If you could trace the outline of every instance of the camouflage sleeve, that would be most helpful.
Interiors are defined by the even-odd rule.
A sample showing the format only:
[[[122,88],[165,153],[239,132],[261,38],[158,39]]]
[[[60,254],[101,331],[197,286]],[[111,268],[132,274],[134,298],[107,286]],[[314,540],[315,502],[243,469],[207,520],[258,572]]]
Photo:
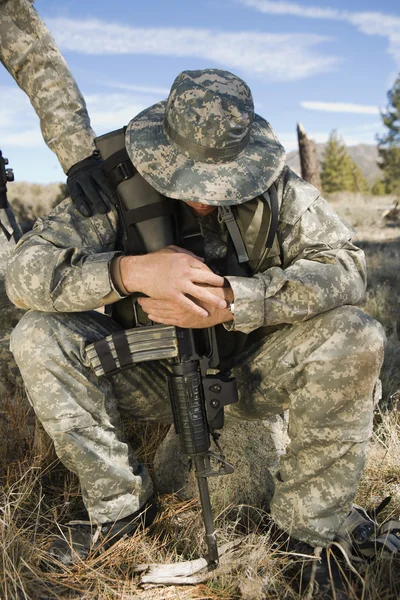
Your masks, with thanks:
[[[8,261],[6,277],[6,287],[9,298],[17,307],[26,309],[30,308],[48,312],[77,312],[95,309],[118,300],[122,298],[113,283],[110,271],[113,258],[121,253],[115,250],[117,223],[116,211],[112,208],[106,215],[97,214],[90,218],[83,218],[68,198],[46,217],[37,221],[33,229],[22,237]]]
[[[261,326],[269,326],[304,321],[326,311],[345,304],[353,305],[363,300],[366,287],[366,269],[364,253],[350,242],[353,231],[334,211],[314,187],[300,179],[287,168],[278,184],[278,195],[281,201],[278,237],[281,255],[280,266],[273,266],[251,278],[227,277],[234,292],[235,318],[229,328],[248,333]]]
[[[58,50],[54,40],[29,0],[0,0],[0,60],[21,88],[28,96],[39,118],[44,140],[51,150],[55,152],[65,173],[75,163],[91,155],[94,149],[94,133],[90,126],[90,122],[85,103],[76,83],[65,61]]]

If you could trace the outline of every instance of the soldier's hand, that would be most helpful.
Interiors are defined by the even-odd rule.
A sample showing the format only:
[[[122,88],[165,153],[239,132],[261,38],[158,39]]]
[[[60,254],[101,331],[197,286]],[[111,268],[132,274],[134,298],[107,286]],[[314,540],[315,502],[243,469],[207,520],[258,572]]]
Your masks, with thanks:
[[[199,257],[175,246],[168,247],[153,253],[140,256],[126,256],[121,259],[120,268],[123,285],[130,292],[140,292],[154,300],[169,301],[177,305],[180,311],[186,311],[204,318],[208,316],[208,311],[200,306],[196,302],[204,303],[216,308],[223,309],[227,306],[226,301],[202,286],[223,287],[224,279],[210,270]]]
[[[108,212],[109,208],[109,201],[113,202],[114,192],[107,180],[102,167],[102,160],[95,154],[80,161],[71,167],[67,174],[67,185],[70,196],[77,210],[85,217],[89,217],[95,214],[104,214]]]
[[[178,326],[184,328],[202,328],[211,327],[215,325],[233,320],[233,314],[226,308],[221,308],[217,307],[213,304],[201,302],[201,306],[207,311],[208,317],[194,314],[191,310],[184,308],[178,303],[172,300],[159,300],[151,298],[139,298],[138,301],[142,308],[148,315],[149,319],[157,323]],[[231,288],[209,287],[208,291],[220,299],[230,303],[233,299],[233,293]]]

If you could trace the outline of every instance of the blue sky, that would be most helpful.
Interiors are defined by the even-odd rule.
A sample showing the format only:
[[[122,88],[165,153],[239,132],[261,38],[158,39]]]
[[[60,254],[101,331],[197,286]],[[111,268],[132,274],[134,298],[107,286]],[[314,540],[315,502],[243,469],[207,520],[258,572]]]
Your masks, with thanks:
[[[176,75],[182,70],[212,67],[227,69],[242,77],[251,86],[257,112],[270,122],[288,151],[296,149],[296,122],[301,121],[311,136],[319,142],[326,141],[331,130],[337,128],[347,144],[375,143],[375,134],[382,131],[379,109],[386,105],[386,94],[400,71],[400,8],[398,0],[356,0],[280,1],[256,0],[147,0],[143,2],[124,0],[62,0],[36,0],[35,7],[52,32],[86,99],[93,126],[98,135],[125,125],[140,110],[166,97]],[[23,92],[19,90],[5,69],[0,69],[0,116],[0,147],[9,158],[17,179],[40,182],[60,181],[65,178],[56,158],[43,142],[36,116]]]

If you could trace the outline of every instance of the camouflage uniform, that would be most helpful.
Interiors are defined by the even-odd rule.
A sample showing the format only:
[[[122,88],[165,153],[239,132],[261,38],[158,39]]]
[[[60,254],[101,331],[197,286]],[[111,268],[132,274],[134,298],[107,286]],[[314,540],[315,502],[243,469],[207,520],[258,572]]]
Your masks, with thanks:
[[[0,61],[30,99],[34,109],[39,118],[44,140],[51,150],[55,152],[65,173],[77,162],[90,156],[95,149],[94,142],[94,133],[90,126],[90,122],[85,103],[76,83],[65,61],[59,52],[52,37],[29,0],[0,0]],[[2,322],[2,329],[0,333],[0,399],[5,393],[3,383],[9,383],[9,375],[12,371],[12,381],[16,381],[13,370],[17,370],[8,349],[8,337],[11,329],[21,315],[9,302],[5,292],[5,265],[14,245],[14,238],[20,234],[10,207],[0,210],[0,302]]]
[[[85,103],[74,79],[65,61],[59,52],[51,35],[29,0],[0,0],[0,61],[22,89],[28,96],[39,118],[44,140],[51,150],[55,152],[65,172],[75,163],[91,155],[94,150],[94,133],[90,126],[90,122]],[[0,294],[1,306],[6,306],[8,302],[4,292],[4,278],[3,267],[14,242],[13,237],[9,242],[0,226]],[[7,209],[7,215],[0,215],[0,221],[6,229],[10,221],[12,227],[7,234],[18,231],[10,209]]]
[[[374,388],[382,360],[384,334],[378,323],[353,306],[341,306],[342,299],[349,304],[361,299],[364,293],[365,277],[363,253],[347,242],[337,249],[337,231],[327,212],[325,221],[317,199],[294,226],[281,221],[278,232],[285,260],[290,260],[289,268],[272,267],[252,278],[229,278],[234,289],[236,317],[232,327],[247,332],[261,326],[278,326],[277,330],[251,346],[239,358],[235,373],[238,379],[240,403],[229,411],[241,418],[260,418],[289,409],[291,443],[281,463],[282,482],[278,482],[272,508],[274,519],[284,527],[291,523],[293,534],[311,543],[326,543],[334,535],[350,506],[364,462],[365,446],[371,432]],[[120,328],[112,319],[96,312],[85,312],[120,298],[109,274],[110,261],[116,256],[117,216],[113,208],[109,214],[83,219],[67,200],[49,216],[39,221],[34,230],[23,237],[8,265],[8,294],[18,306],[35,309],[24,316],[13,333],[11,346],[37,415],[54,441],[58,455],[69,468],[79,474],[84,498],[92,519],[104,522],[128,515],[139,507],[151,493],[151,482],[147,471],[137,463],[120,435],[119,411],[129,411],[134,419],[171,420],[165,384],[166,364],[147,363],[112,378],[98,380],[89,367],[84,346]],[[288,170],[281,176],[282,214],[296,209],[293,204],[302,200],[293,188],[298,178]],[[313,230],[317,212],[323,233]],[[315,251],[315,260],[304,258]],[[299,231],[304,238],[300,249]]]
[[[136,167],[159,192],[178,198],[219,204],[231,196],[230,204],[241,204],[243,198],[231,197],[239,183],[243,197],[256,198],[258,185],[274,184],[279,206],[279,226],[273,247],[253,272],[253,277],[227,276],[234,293],[234,318],[226,329],[259,335],[235,358],[234,371],[238,381],[239,403],[228,410],[236,418],[257,419],[288,409],[290,442],[282,462],[272,506],[273,519],[296,537],[314,545],[327,545],[334,537],[350,508],[364,463],[366,443],[371,434],[374,392],[383,356],[384,333],[380,325],[353,305],[363,300],[366,280],[364,254],[349,241],[352,233],[313,188],[284,166],[284,153],[269,124],[258,117],[253,138],[245,133],[252,121],[249,91],[238,78],[220,71],[184,72],[173,85],[169,100],[181,113],[178,86],[190,97],[192,118],[182,123],[191,139],[181,157],[176,154],[177,140],[168,147],[160,105],[151,107],[133,120],[127,130],[127,148]],[[171,421],[165,379],[167,363],[148,362],[110,378],[95,378],[85,353],[85,345],[121,328],[113,319],[92,310],[122,298],[112,279],[112,266],[118,257],[118,216],[113,206],[107,214],[84,219],[67,199],[22,238],[8,264],[7,292],[17,306],[30,309],[13,332],[11,346],[36,412],[52,439],[60,459],[80,477],[83,495],[91,519],[102,523],[127,516],[144,503],[153,490],[147,470],[139,465],[121,436],[120,413],[128,411],[132,418]],[[211,265],[225,254],[228,235],[216,212],[198,219],[203,230],[206,263]],[[210,154],[226,153],[229,159],[238,139],[252,142],[229,164],[217,161],[218,177],[211,172],[214,158],[195,161],[189,156],[210,150],[210,144],[199,148],[201,129],[212,121],[217,142]],[[260,224],[257,206],[244,235],[247,245],[256,248]],[[196,87],[198,80],[207,92],[208,111],[202,104],[202,90]],[[146,143],[161,151],[156,161],[146,149]],[[264,183],[250,176],[253,162]],[[191,197],[187,179],[192,176],[194,184]]]
[[[28,96],[40,120],[43,137],[50,149],[55,152],[65,172],[74,164],[91,155],[94,150],[94,133],[90,126],[90,122],[85,103],[74,79],[65,61],[59,52],[51,35],[29,0],[0,0],[0,60],[21,88]]]

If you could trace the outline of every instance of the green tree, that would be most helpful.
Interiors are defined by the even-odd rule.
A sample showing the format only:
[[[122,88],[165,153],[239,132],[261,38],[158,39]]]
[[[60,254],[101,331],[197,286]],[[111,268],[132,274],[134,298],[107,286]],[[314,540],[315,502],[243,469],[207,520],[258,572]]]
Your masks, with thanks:
[[[362,193],[369,190],[368,184],[361,170],[347,153],[346,147],[335,129],[331,134],[326,148],[323,155],[321,176],[322,186],[324,193],[331,193],[343,191],[358,192]]]
[[[349,155],[349,167],[351,171],[352,177],[352,181],[350,185],[349,191],[359,193],[370,193],[370,186],[363,172],[360,167],[356,164]]]
[[[387,129],[386,133],[381,136],[377,136],[379,153],[379,165],[383,172],[383,180],[386,189],[386,193],[400,193],[400,74],[396,80],[392,89],[387,94],[388,103],[385,111],[381,113],[383,123]]]
[[[382,196],[386,194],[386,187],[385,183],[381,177],[378,177],[374,183],[371,189],[371,193],[376,196]]]

